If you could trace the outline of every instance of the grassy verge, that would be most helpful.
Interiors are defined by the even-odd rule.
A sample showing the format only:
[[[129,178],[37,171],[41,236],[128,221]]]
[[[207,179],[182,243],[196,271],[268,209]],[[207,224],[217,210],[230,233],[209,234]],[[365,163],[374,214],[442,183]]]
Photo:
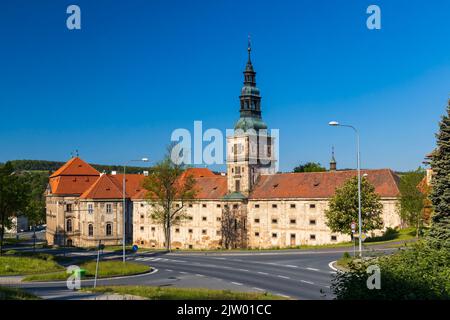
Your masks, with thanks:
[[[40,273],[51,272],[58,271],[64,268],[51,259],[47,259],[49,260],[33,257],[4,256],[0,257],[0,258],[0,275],[4,276],[13,275],[20,275]]]
[[[87,288],[82,290],[95,292],[125,294],[140,296],[152,300],[234,300],[279,300],[284,299],[281,297],[266,293],[259,293],[237,292],[226,290],[211,290],[207,289],[185,288],[152,287],[148,286],[109,286],[107,287]]]
[[[102,261],[99,263],[98,276],[100,278],[105,278],[118,276],[122,276],[133,275],[147,272],[151,270],[151,267],[145,265],[134,263],[126,262],[125,264],[121,261]],[[70,276],[64,270],[59,272],[47,273],[31,275],[24,278],[23,281],[50,281],[65,280]],[[97,262],[93,261],[82,263],[79,267],[86,270],[85,278],[93,278],[95,275],[96,263]]]
[[[0,300],[40,300],[40,298],[32,294],[26,292],[22,290],[16,288],[0,287]]]

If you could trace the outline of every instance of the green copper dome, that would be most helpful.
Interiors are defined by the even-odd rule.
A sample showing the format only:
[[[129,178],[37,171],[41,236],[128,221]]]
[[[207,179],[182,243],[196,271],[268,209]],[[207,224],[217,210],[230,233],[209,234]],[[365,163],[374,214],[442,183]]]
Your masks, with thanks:
[[[263,129],[267,129],[267,126],[263,120],[258,118],[248,117],[241,117],[237,122],[234,129],[236,130],[240,129],[244,131],[245,132],[250,129],[254,129],[256,131]]]

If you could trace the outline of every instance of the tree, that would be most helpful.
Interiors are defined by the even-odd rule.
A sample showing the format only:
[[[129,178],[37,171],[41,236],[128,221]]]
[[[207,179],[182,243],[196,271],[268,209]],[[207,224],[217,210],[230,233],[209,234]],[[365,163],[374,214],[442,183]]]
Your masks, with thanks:
[[[304,164],[301,164],[293,169],[293,172],[297,173],[304,172],[323,172],[327,170],[319,164],[321,163],[308,162]]]
[[[27,186],[21,178],[21,177],[14,172],[14,167],[8,162],[0,167],[0,255],[3,255],[3,245],[5,230],[11,226],[11,220],[13,216],[18,214],[24,207],[26,203],[27,192],[28,190]]]
[[[423,222],[424,204],[426,195],[419,190],[418,186],[425,176],[425,172],[422,168],[418,168],[417,170],[404,173],[401,177],[399,185],[400,193],[400,198],[398,204],[398,209],[402,220],[411,226],[416,226],[417,230],[417,237],[419,237],[421,226],[422,228]]]
[[[341,187],[336,189],[335,194],[329,201],[329,207],[325,212],[326,220],[326,225],[334,232],[339,232],[344,234],[348,234],[353,237],[351,230],[351,223],[358,220],[358,179],[355,177],[350,179]],[[382,205],[380,201],[380,196],[376,194],[374,186],[368,182],[363,176],[361,183],[361,204],[362,230],[368,231],[382,228],[383,224],[382,215]]]
[[[235,209],[231,210],[229,205],[226,205],[222,211],[221,224],[221,242],[223,247],[227,249],[236,248],[245,246],[246,239],[245,234],[246,236],[247,231],[245,227],[245,217],[241,213],[239,209]]]
[[[35,250],[36,239],[36,235],[35,230],[37,225],[43,224],[45,222],[46,214],[46,208],[44,192],[48,183],[48,177],[46,174],[42,174],[38,172],[28,172],[24,173],[23,177],[25,181],[29,187],[29,192],[27,198],[26,205],[22,213],[28,218],[28,222],[33,228],[33,249]]]
[[[168,154],[165,158],[154,167],[151,173],[144,181],[143,186],[147,191],[147,200],[151,206],[151,217],[153,221],[162,225],[163,227],[165,239],[165,247],[169,252],[171,249],[171,229],[173,225],[179,224],[188,217],[185,211],[186,204],[193,201],[197,192],[195,188],[195,179],[189,175],[183,166],[175,164]]]
[[[428,238],[431,244],[437,247],[450,248],[450,99],[447,108],[447,114],[443,116],[439,126],[441,130],[436,134],[437,142],[437,147],[431,155],[431,167],[433,171],[433,175],[431,185],[430,199],[433,205],[434,213]]]

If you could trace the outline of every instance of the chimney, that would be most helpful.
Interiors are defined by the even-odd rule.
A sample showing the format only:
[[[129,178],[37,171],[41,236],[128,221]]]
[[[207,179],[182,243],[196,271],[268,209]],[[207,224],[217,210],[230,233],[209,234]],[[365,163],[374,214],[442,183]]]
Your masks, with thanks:
[[[117,171],[111,171],[112,176],[113,175],[116,175],[117,173]]]
[[[149,174],[149,171],[143,171],[143,175],[146,176],[150,175]]]

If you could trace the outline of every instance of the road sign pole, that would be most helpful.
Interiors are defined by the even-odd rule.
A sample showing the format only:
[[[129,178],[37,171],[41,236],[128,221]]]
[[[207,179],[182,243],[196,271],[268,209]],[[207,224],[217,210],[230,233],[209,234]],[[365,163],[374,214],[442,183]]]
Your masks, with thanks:
[[[99,241],[98,252],[97,256],[96,269],[94,283],[94,288],[96,288],[97,280],[98,273],[99,261],[101,246],[101,240]]]

